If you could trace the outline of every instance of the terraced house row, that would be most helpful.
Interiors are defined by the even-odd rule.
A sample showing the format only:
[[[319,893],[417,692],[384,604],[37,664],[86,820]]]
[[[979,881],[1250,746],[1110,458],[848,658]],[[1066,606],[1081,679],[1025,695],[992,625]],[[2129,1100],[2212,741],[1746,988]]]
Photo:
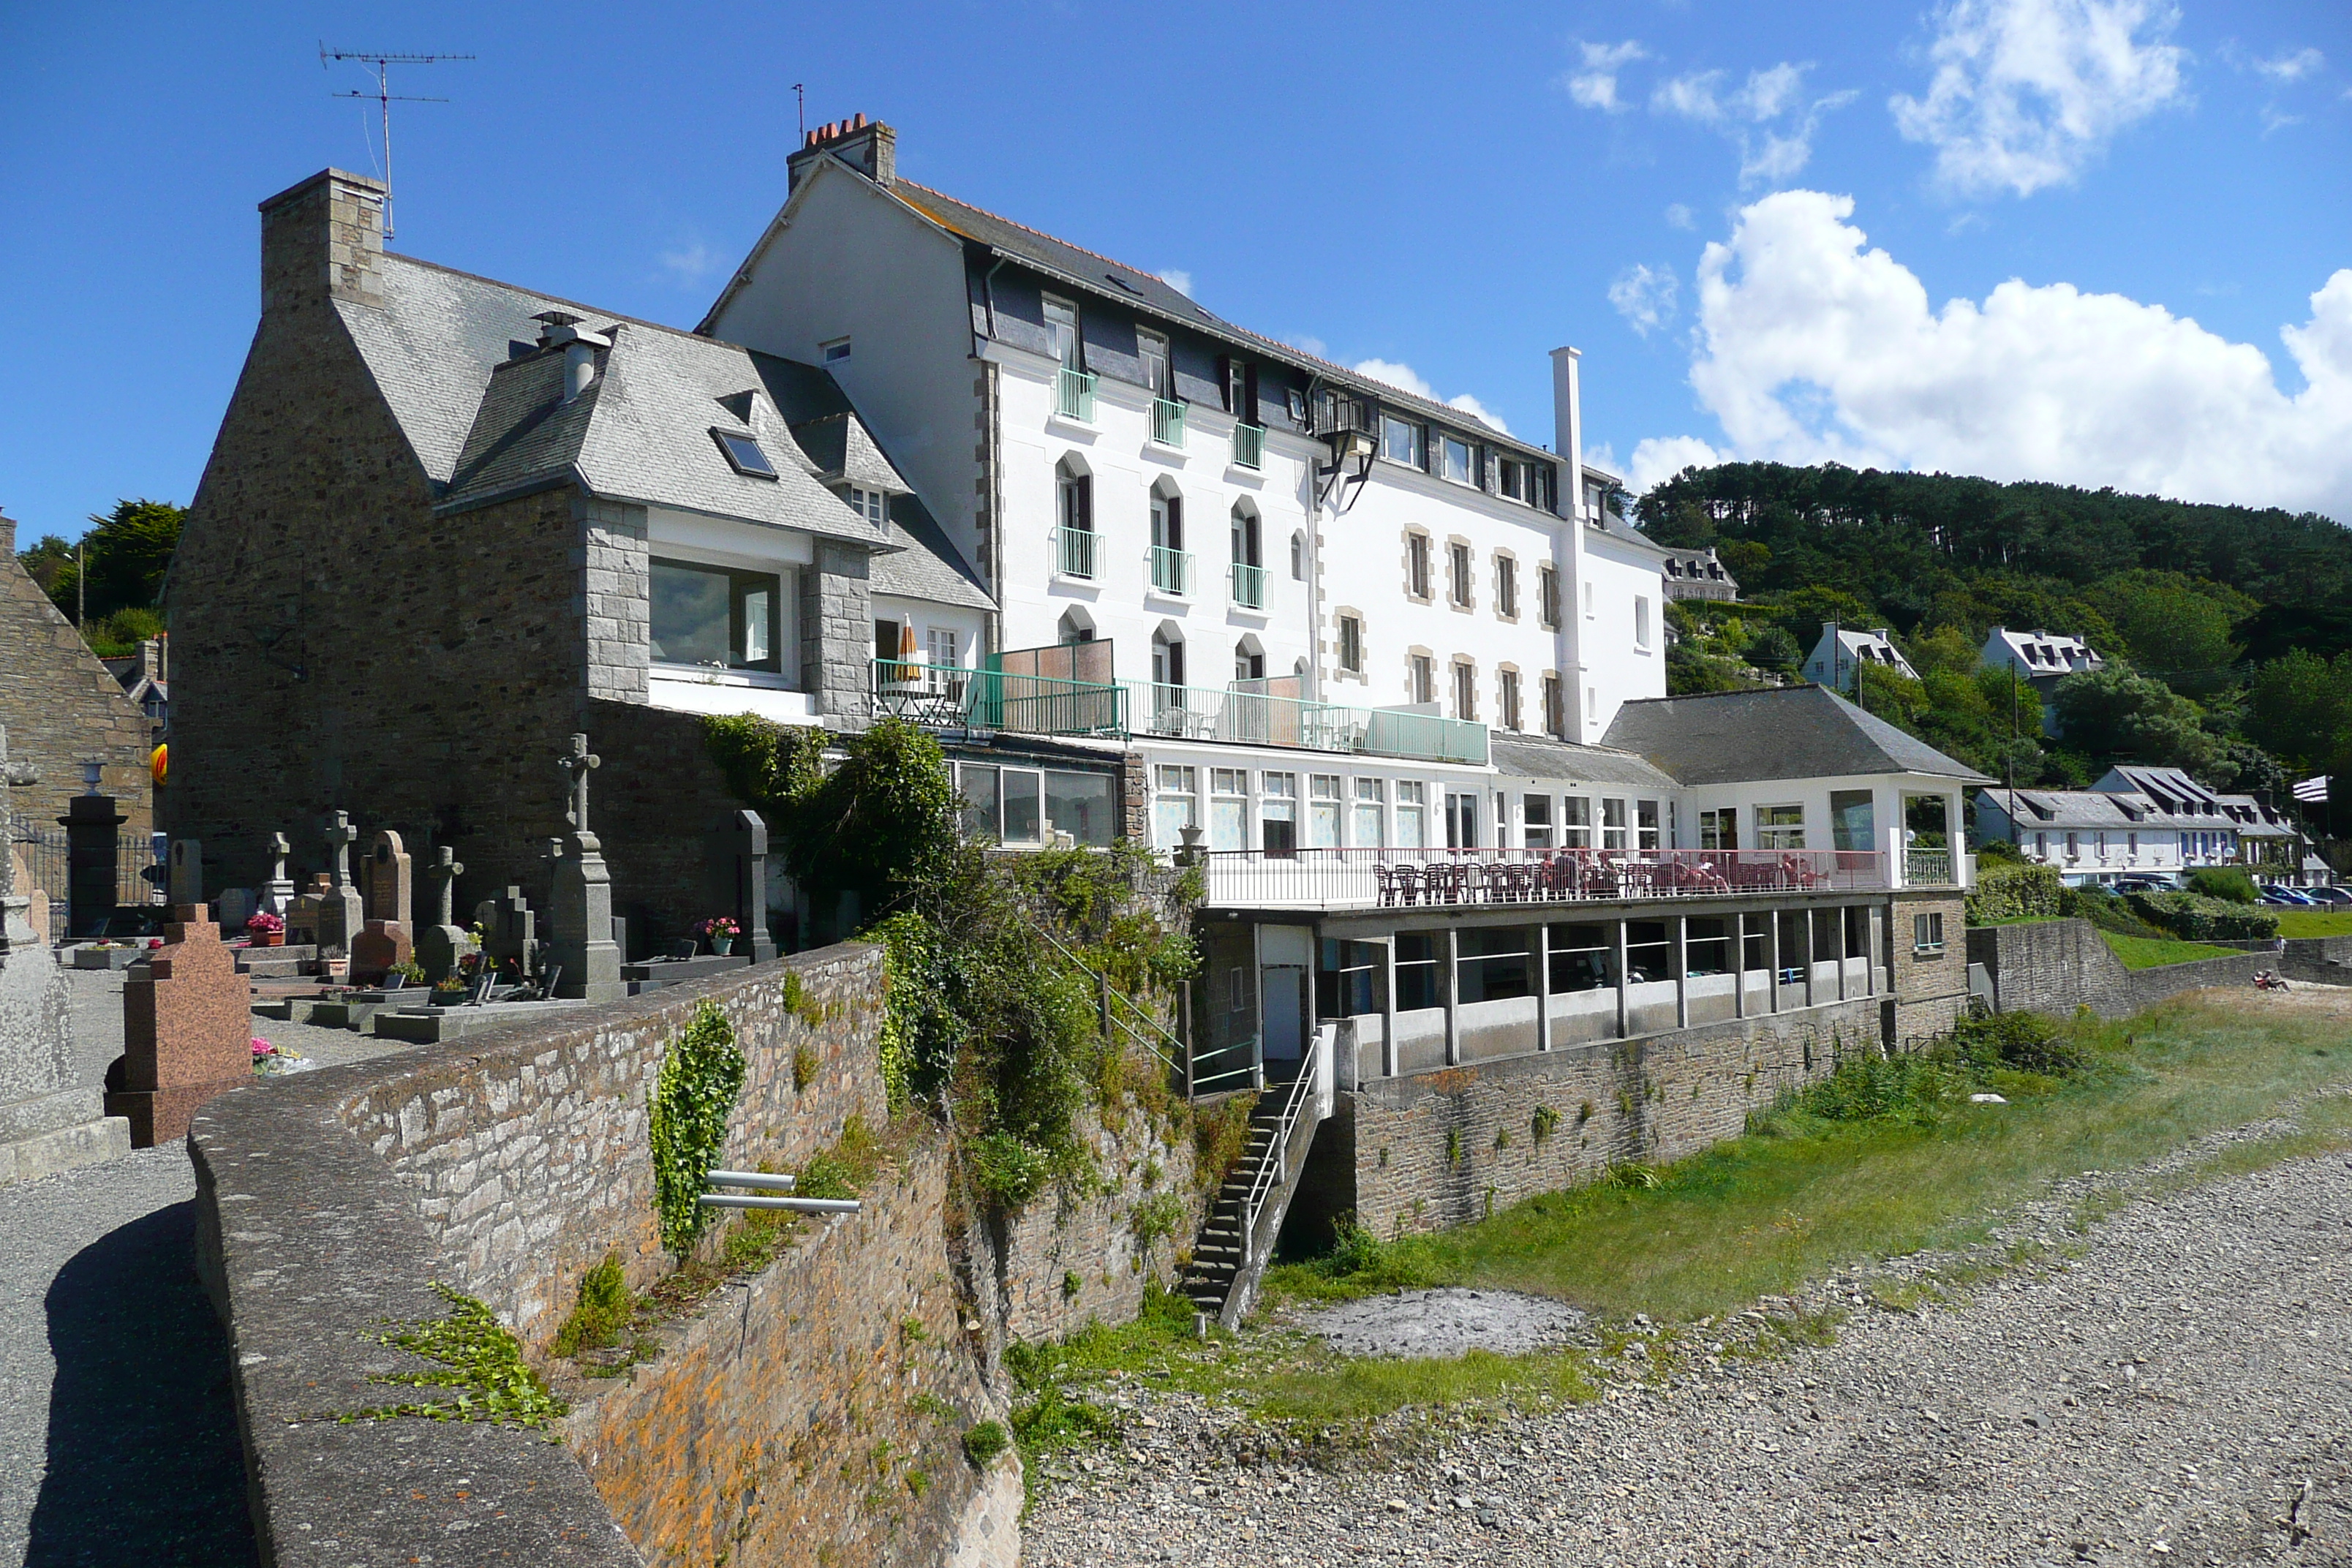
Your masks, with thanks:
[[[1136,840],[1205,864],[1207,968],[1187,1026],[1192,1087],[1303,1081],[1318,1115],[1373,1081],[1706,1032],[1736,1056],[1793,1025],[1877,1039],[1932,1033],[1962,999],[1963,795],[1987,781],[1818,686],[1668,699],[1664,604],[1705,566],[1668,555],[1626,521],[1616,480],[1581,463],[1580,356],[1552,349],[1552,439],[1538,444],[1224,321],[1159,279],[898,176],[891,128],[860,120],[815,132],[782,173],[783,205],[695,331],[682,331],[384,251],[376,183],[329,170],[264,203],[260,328],[193,510],[173,579],[175,833],[202,839],[228,881],[251,869],[289,802],[452,846],[467,868],[459,902],[547,877],[530,847],[560,828],[550,758],[580,729],[604,756],[597,823],[635,945],[660,944],[701,911],[715,827],[735,809],[700,742],[705,716],[742,712],[843,731],[899,714],[942,737],[973,829],[1010,847]],[[803,911],[777,881],[771,918],[788,939]]]

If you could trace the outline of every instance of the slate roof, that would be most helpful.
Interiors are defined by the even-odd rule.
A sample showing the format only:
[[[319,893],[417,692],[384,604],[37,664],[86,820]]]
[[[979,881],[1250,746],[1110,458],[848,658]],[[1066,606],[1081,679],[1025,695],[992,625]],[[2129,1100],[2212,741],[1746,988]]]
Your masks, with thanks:
[[[869,545],[875,591],[978,609],[993,607],[972,571],[855,416],[837,385],[823,370],[388,252],[381,258],[382,306],[339,300],[335,306],[437,493],[436,510],[450,512],[572,481],[601,496],[776,525]],[[564,404],[562,353],[537,349],[541,312],[560,308],[614,340],[587,391]],[[878,529],[852,510],[819,479],[840,464],[846,479],[893,492],[889,521]],[[772,481],[736,473],[710,433],[715,426],[754,436],[779,475]],[[822,454],[812,458],[792,426],[807,426]]]
[[[2007,815],[2012,795],[2016,800],[2012,822],[2022,831],[2081,830],[2140,831],[2221,831],[2237,825],[2219,816],[2181,816],[2167,813],[2144,795],[2121,792],[2040,790],[1996,788],[1983,791],[1979,796]]]
[[[1485,431],[1532,456],[1552,456],[1543,445],[1514,436],[1456,407],[1382,382],[1222,318],[1156,276],[899,176],[887,187],[873,186],[864,174],[842,164],[842,170],[961,238],[1135,308],[1230,339],[1270,359],[1283,361],[1351,389],[1370,395],[1388,406],[1417,412],[1458,429]],[[702,321],[706,331],[749,277],[752,263],[748,259],[719,294]],[[751,252],[755,259],[781,226],[791,204],[789,198]]]
[[[1623,704],[1602,740],[1604,747],[1637,752],[1686,786],[1769,780],[1897,773],[1923,774],[1978,784],[1994,782],[1820,686],[1803,686],[1644,700]]]
[[[1632,752],[1538,737],[1496,731],[1490,736],[1490,755],[1495,767],[1504,774],[1536,779],[1552,779],[1644,789],[1674,790],[1677,782],[1642,756]]]

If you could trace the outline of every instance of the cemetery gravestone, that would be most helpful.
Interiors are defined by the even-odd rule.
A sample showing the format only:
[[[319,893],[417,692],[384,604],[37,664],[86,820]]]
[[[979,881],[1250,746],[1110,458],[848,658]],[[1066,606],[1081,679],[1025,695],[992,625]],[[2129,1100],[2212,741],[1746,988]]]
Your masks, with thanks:
[[[242,930],[257,907],[254,889],[240,888],[222,889],[215,902],[217,922],[224,931]]]
[[[201,844],[196,840],[179,839],[171,842],[168,854],[168,896],[173,907],[206,902],[204,887]]]
[[[323,837],[332,858],[333,874],[322,900],[317,924],[317,942],[321,956],[349,956],[352,940],[362,930],[365,918],[362,900],[353,883],[350,868],[350,848],[359,836],[343,811],[333,812]]]
[[[331,889],[331,879],[326,873],[320,873],[314,876],[309,888],[290,901],[285,913],[287,923],[285,940],[286,945],[315,947],[319,944],[324,910]]]
[[[283,833],[272,833],[267,847],[272,864],[271,877],[257,890],[258,907],[284,918],[295,896],[295,884],[287,877],[286,861],[291,851],[290,843]]]
[[[571,798],[567,816],[573,827],[553,866],[553,897],[550,912],[550,963],[562,968],[558,995],[592,1001],[614,1001],[626,995],[619,949],[612,940],[613,920],[610,879],[598,840],[589,829],[588,803],[589,776],[602,760],[589,752],[586,734],[574,733],[567,752],[556,764],[568,774]]]
[[[392,971],[408,963],[413,953],[411,906],[411,858],[398,832],[385,828],[376,833],[362,868],[365,885],[362,907],[367,923],[352,942],[351,979],[357,984],[383,981]]]
[[[125,1052],[108,1074],[107,1112],[128,1119],[132,1146],[146,1147],[184,1137],[191,1117],[206,1100],[251,1079],[250,987],[200,904],[178,907],[162,945],[127,971],[123,994]]]
[[[776,946],[766,920],[768,828],[757,811],[739,809],[721,821],[710,836],[709,853],[716,908],[733,916],[741,932],[742,948],[753,963],[765,963],[776,957]]]
[[[129,1124],[105,1115],[99,1089],[81,1088],[70,1026],[68,982],[29,917],[31,902],[12,846],[0,845],[0,1184],[37,1176],[130,1152]],[[38,782],[30,765],[8,762],[5,728],[0,728],[0,825],[9,820],[9,789]]]
[[[498,897],[477,905],[474,922],[482,929],[482,951],[486,963],[503,967],[510,961],[524,973],[537,966],[536,915],[519,886],[510,885]]]
[[[468,948],[467,933],[454,925],[454,900],[456,879],[464,872],[464,866],[455,860],[452,849],[445,845],[437,849],[436,859],[425,871],[432,883],[434,921],[417,931],[414,955],[425,972],[426,984],[436,984],[457,971],[458,959]]]

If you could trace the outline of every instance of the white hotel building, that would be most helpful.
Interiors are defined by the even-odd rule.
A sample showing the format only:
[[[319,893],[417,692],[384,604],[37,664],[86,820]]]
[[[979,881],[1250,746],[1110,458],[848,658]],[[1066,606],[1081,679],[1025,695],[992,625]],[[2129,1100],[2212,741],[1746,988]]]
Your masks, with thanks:
[[[1549,449],[1225,321],[1159,279],[898,177],[892,132],[862,120],[817,132],[792,160],[789,197],[698,330],[764,354],[824,368],[990,605],[875,595],[875,704],[940,730],[978,826],[1009,844],[1134,837],[1208,853],[1211,1007],[1195,1034],[1260,1065],[1297,1056],[1335,1014],[1360,1017],[1360,1077],[1891,992],[1894,946],[1940,959],[1943,930],[1896,920],[1900,895],[1958,899],[1966,769],[1818,690],[1665,701],[1665,553],[1601,503],[1614,483],[1558,456],[1581,450],[1578,353],[1553,350],[1554,427]],[[1676,724],[1729,748],[1687,781],[1673,771]],[[779,693],[774,716],[808,721]]]

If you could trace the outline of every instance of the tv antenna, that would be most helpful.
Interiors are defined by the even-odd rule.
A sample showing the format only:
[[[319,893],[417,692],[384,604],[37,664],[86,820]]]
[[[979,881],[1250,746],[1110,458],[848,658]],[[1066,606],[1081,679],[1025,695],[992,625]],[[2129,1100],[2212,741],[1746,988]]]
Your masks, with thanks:
[[[388,72],[391,65],[425,65],[453,61],[469,61],[478,58],[470,54],[372,52],[326,49],[322,41],[319,48],[323,71],[331,61],[358,61],[373,67],[378,79],[378,90],[372,94],[359,89],[331,94],[338,97],[377,100],[380,107],[384,182],[386,189],[383,216],[385,240],[394,237],[392,202],[392,142],[388,105],[393,101],[447,103],[445,98],[392,94],[389,90]]]
[[[798,125],[799,133],[803,143],[806,140],[804,84],[797,82],[792,85],[796,97]]]

